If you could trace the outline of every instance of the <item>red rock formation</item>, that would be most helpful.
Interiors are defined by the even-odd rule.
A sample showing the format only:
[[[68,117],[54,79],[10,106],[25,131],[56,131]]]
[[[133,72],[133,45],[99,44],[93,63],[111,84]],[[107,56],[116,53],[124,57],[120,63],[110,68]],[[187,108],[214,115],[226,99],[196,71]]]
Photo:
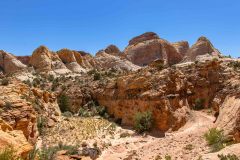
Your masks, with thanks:
[[[220,56],[222,54],[216,49],[215,49],[211,42],[205,37],[200,37],[194,45],[190,48],[186,54],[186,59],[189,61],[195,61],[197,56],[207,54]]]
[[[28,56],[16,56],[16,58],[24,64],[28,66],[29,64],[30,58],[32,57]]]
[[[161,59],[165,61],[165,63],[170,65],[175,64],[181,61],[183,56],[180,53],[176,52],[178,51],[174,48],[175,47],[165,40],[159,38],[156,34],[152,33],[148,33],[141,35],[130,40],[129,44],[124,51],[124,55],[128,60],[137,65],[142,66],[148,65],[150,63],[157,59]]]
[[[4,72],[8,74],[10,73],[14,73],[18,71],[20,71],[26,69],[26,65],[23,64],[12,55],[8,53],[3,51],[4,50],[0,50],[0,66]]]
[[[116,56],[120,56],[121,52],[117,46],[113,45],[109,45],[104,51],[105,51],[105,53]]]
[[[159,37],[156,33],[152,32],[147,32],[145,33],[140,35],[133,38],[129,41],[129,45],[135,45],[142,42],[155,39],[159,39]]]
[[[189,43],[186,41],[179,41],[181,42],[176,42],[171,44],[176,48],[177,52],[182,54],[184,56],[187,52],[189,49]]]

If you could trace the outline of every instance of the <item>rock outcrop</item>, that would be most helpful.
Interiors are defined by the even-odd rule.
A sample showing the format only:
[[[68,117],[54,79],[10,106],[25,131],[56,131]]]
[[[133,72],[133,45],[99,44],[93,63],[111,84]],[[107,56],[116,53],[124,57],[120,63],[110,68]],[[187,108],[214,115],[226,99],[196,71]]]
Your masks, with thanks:
[[[5,52],[2,50],[0,50],[0,66],[3,71],[7,74],[12,73],[26,69],[26,65],[22,64],[17,58],[10,54]]]
[[[139,36],[133,38],[129,41],[129,45],[135,45],[142,42],[149,41],[147,40],[159,39],[159,37],[156,33],[152,32],[147,32],[143,34],[142,34]]]
[[[179,53],[177,51],[172,44],[171,44],[165,40],[161,39],[154,33],[146,33],[136,37],[129,41],[129,45],[125,48],[124,52],[124,56],[130,61],[134,64],[141,66],[143,66],[147,65],[153,61],[159,59],[164,60],[166,64],[172,65],[177,63],[181,61],[183,56]]]
[[[186,123],[189,115],[190,108],[194,108],[198,99],[204,99],[202,106],[204,109],[212,105],[211,103],[215,96],[215,95],[219,88],[219,77],[218,73],[220,66],[218,62],[212,61],[196,65],[195,63],[185,65],[187,66],[177,66],[170,68],[161,70],[162,68],[149,67],[138,71],[128,75],[119,77],[115,80],[111,81],[104,86],[98,86],[92,90],[95,90],[94,96],[100,105],[106,106],[110,114],[116,118],[121,119],[123,124],[128,125],[134,125],[134,115],[138,112],[150,111],[154,114],[156,128],[163,132],[170,130],[177,130]]]
[[[121,54],[121,52],[117,46],[113,45],[109,45],[104,51],[105,51],[105,53],[116,56],[120,56]]]
[[[30,65],[34,67],[34,69],[38,72],[47,72],[52,70],[51,63],[51,53],[48,48],[44,46],[40,46],[39,48],[35,49],[30,59]]]
[[[189,49],[189,43],[186,41],[179,41],[181,42],[176,42],[171,44],[176,48],[177,52],[182,54],[184,56],[187,52]]]
[[[19,130],[11,130],[5,131],[1,130],[1,126],[0,129],[0,150],[8,149],[6,148],[8,147],[12,147],[13,150],[16,151],[15,156],[18,156],[23,158],[27,158],[28,153],[33,149],[33,147],[27,140],[23,134],[23,132]]]
[[[27,100],[23,98],[29,93],[29,87],[24,84],[17,82],[17,81],[10,84],[7,86],[0,86],[0,109],[4,111],[0,113],[0,117],[14,129],[12,130],[21,130],[28,141],[32,142],[36,141],[37,135],[36,117],[36,113],[33,107],[30,102],[26,101]]]
[[[108,69],[115,69],[123,71],[134,71],[138,69],[140,69],[140,67],[125,59],[118,56],[116,56],[113,54],[106,53],[106,51],[102,50],[103,51],[99,51],[96,55],[95,60],[97,63],[99,68],[107,70]],[[106,48],[105,50],[107,50]]]
[[[29,56],[16,56],[17,59],[27,66],[29,65],[29,62],[31,57]]]
[[[201,55],[208,54],[215,56],[219,56],[222,54],[216,49],[215,49],[211,42],[205,37],[200,37],[194,45],[190,48],[186,54],[186,61],[195,61],[197,56]]]
[[[50,51],[47,47],[43,46],[41,46],[35,50],[32,55],[30,59],[30,60],[29,64],[34,67],[34,69],[38,72],[47,72],[54,71],[57,73],[64,74],[70,72],[62,62],[58,55]]]
[[[240,142],[240,99],[239,97],[231,96],[227,96],[224,101],[222,105],[220,106],[220,110],[218,118],[216,124],[216,126],[223,130],[225,134],[226,135],[233,139],[234,141],[239,142]]]
[[[61,49],[61,50],[57,52],[57,53],[59,57],[62,61],[67,67],[69,69],[74,72],[81,73],[81,72],[85,72],[85,69],[81,66],[80,66],[82,62],[82,59],[81,54],[78,53],[78,52],[67,49]]]

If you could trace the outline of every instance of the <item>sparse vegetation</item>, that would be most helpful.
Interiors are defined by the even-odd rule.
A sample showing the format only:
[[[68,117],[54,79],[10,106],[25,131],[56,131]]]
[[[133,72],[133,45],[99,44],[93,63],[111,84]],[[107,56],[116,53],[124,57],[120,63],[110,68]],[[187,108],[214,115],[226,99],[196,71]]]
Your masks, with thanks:
[[[9,85],[9,79],[7,78],[3,78],[1,82],[2,85],[5,86]]]
[[[208,143],[208,144],[211,148],[211,151],[214,152],[218,151],[224,148],[226,144],[225,141],[226,143],[226,138],[225,138],[222,130],[218,130],[217,128],[213,128],[211,129],[206,133],[204,135],[205,138]]]
[[[58,99],[58,102],[60,109],[62,113],[69,111],[70,104],[69,103],[69,97],[65,94],[63,92],[63,95],[62,93]]]
[[[239,70],[240,68],[240,62],[238,61],[233,61],[229,63],[228,66],[234,68],[234,70]]]
[[[238,158],[235,154],[230,154],[226,155],[220,154],[222,155],[218,155],[218,158],[221,160],[239,160],[239,156]]]
[[[39,150],[35,147],[37,146],[35,145],[32,151],[29,152],[28,156],[28,160],[36,160],[36,158],[38,154]]]
[[[164,64],[162,63],[157,63],[156,66],[157,69],[160,70],[164,69]]]
[[[93,101],[88,102],[86,105],[85,105],[79,109],[78,115],[82,117],[87,117],[96,116],[98,115],[103,117],[107,119],[108,117],[109,119],[109,116],[105,107],[104,106],[100,106]]]
[[[135,128],[137,132],[141,133],[146,131],[150,131],[153,125],[153,121],[152,114],[150,111],[145,111],[147,112],[139,112],[135,115],[134,119],[135,125],[134,123],[134,128]]]
[[[187,150],[193,150],[194,148],[195,147],[191,144],[189,144],[185,146],[184,149]]]
[[[94,75],[94,81],[99,80],[102,78],[101,74],[99,72],[95,72]]]
[[[165,155],[165,160],[171,160],[172,159],[170,155]]]
[[[205,100],[201,98],[197,98],[195,101],[195,103],[193,109],[196,110],[200,110],[204,109],[204,104]]]
[[[46,127],[47,123],[47,119],[45,117],[41,116],[39,118],[38,116],[37,123],[38,130],[40,135],[44,135],[44,128]]]
[[[9,109],[13,107],[11,106],[13,106],[11,102],[7,101],[6,100],[4,107],[5,108]]]
[[[57,146],[52,147],[42,148],[42,150],[40,150],[38,156],[39,154],[39,160],[52,160],[54,159],[54,155],[59,151],[64,150],[68,152],[65,154],[70,155],[77,154],[78,152],[78,146],[64,145],[60,142]]]
[[[7,147],[1,150],[0,153],[0,160],[20,160],[20,156],[19,158],[16,154],[16,152],[12,146],[7,146]]]
[[[71,112],[67,111],[63,113],[62,112],[62,116],[67,117],[72,117],[73,115]]]
[[[123,138],[130,137],[130,134],[128,132],[124,132],[120,134],[120,138]]]

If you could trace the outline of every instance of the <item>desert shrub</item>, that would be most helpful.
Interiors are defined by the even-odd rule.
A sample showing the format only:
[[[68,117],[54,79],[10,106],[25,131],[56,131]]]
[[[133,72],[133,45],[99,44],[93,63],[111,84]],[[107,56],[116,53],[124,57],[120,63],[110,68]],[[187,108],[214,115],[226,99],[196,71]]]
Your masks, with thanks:
[[[58,101],[59,107],[62,113],[69,111],[70,104],[69,103],[69,97],[67,95],[63,94],[61,94],[58,99]]]
[[[228,66],[234,68],[234,70],[240,69],[240,62],[238,61],[233,61],[229,63]]]
[[[22,82],[24,83],[30,87],[32,87],[32,84],[29,79]]]
[[[224,135],[222,130],[219,130],[215,128],[210,129],[207,133],[204,134],[205,139],[210,147],[211,147],[211,151],[214,152],[218,151],[224,148],[226,144],[225,141],[226,143],[226,139]]]
[[[21,158],[16,156],[16,152],[12,146],[7,146],[7,147],[1,150],[0,153],[0,160],[21,160],[19,159]]]
[[[127,132],[124,132],[120,134],[120,138],[130,137],[129,136],[131,135]]]
[[[109,119],[109,116],[105,107],[104,106],[100,106],[100,105],[93,101],[89,101],[88,103],[79,109],[78,114],[78,115],[82,117],[87,117],[96,116],[98,115],[107,119],[108,117]]]
[[[39,156],[39,160],[53,160],[55,155],[58,151],[65,150],[68,152],[65,154],[70,155],[77,154],[78,152],[78,146],[65,145],[61,143],[60,142],[57,146],[49,147],[45,148],[47,147],[41,149],[38,154]]]
[[[165,155],[165,160],[171,160],[172,159],[170,155]]]
[[[164,69],[164,64],[162,63],[157,63],[156,66],[157,69],[160,70]]]
[[[195,101],[195,103],[193,109],[195,110],[199,110],[204,109],[204,104],[205,100],[201,98],[197,98]]]
[[[149,131],[152,127],[153,126],[153,122],[152,113],[149,111],[145,111],[147,112],[139,112],[135,115],[134,119],[135,125],[134,123],[134,128],[135,128],[137,132],[141,133],[147,131]]]
[[[47,124],[47,119],[45,117],[41,116],[39,118],[38,116],[37,123],[37,127],[40,135],[43,135],[44,134],[44,130]]]
[[[187,150],[191,150],[195,147],[191,144],[189,144],[185,146],[184,149]]]
[[[93,76],[94,80],[94,81],[99,80],[100,80],[102,76],[101,75],[99,72],[95,72],[97,73],[94,73],[94,78]]]
[[[67,111],[63,113],[62,112],[62,116],[67,117],[72,117],[73,115],[71,112]]]
[[[54,81],[54,76],[53,75],[49,75],[47,79],[49,79],[47,80],[51,82]]]
[[[8,109],[12,108],[12,106],[13,106],[11,102],[7,101],[6,101],[4,105],[4,107]]]
[[[9,85],[9,79],[7,78],[3,78],[1,82],[2,85],[5,86]]]
[[[32,82],[32,84],[34,87],[38,87],[36,86],[40,85],[41,82],[39,78],[34,78]]]
[[[36,147],[36,145],[35,145],[32,151],[29,152],[28,156],[28,160],[36,160],[36,158],[38,154],[38,149]]]
[[[220,154],[222,155],[218,155],[218,158],[221,160],[239,160],[239,158],[234,154],[230,154],[226,155]]]

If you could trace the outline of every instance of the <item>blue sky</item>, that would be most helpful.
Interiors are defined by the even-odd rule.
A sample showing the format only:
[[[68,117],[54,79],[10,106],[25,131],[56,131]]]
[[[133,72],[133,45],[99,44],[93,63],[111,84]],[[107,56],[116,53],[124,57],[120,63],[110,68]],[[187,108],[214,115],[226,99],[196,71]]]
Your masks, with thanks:
[[[202,35],[207,36],[218,49],[227,55],[230,54],[236,57],[240,57],[240,0],[202,0],[200,1],[186,0],[99,0],[0,0],[0,48],[16,55],[30,55],[34,49],[41,45],[46,45],[52,50],[56,51],[62,48],[68,48],[78,50],[84,50],[94,54],[99,50],[104,48],[110,44],[115,44],[121,49],[125,48],[131,38],[147,31],[151,31],[155,32],[162,38],[166,39],[171,42],[182,40],[188,40],[191,45]]]

